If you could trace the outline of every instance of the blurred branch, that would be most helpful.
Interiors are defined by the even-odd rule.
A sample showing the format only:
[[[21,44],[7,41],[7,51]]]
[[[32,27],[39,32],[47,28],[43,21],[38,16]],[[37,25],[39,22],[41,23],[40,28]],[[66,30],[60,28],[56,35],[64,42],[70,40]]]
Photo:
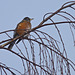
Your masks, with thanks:
[[[2,45],[1,45],[3,47],[7,45],[10,43],[33,31],[33,29],[35,30],[37,29],[45,26],[48,26],[48,25],[54,25],[54,24],[63,24],[63,23],[75,23],[75,21],[71,21],[71,22],[68,21],[63,21],[63,22],[50,23],[48,24],[48,23],[47,24],[44,24],[39,27],[38,27],[37,28],[35,27],[35,29],[33,28],[33,29],[31,29],[31,31],[27,31],[28,32],[21,36],[19,36],[15,38],[8,42]],[[8,31],[1,32],[0,34],[5,33],[5,32],[9,32],[13,30],[8,30]],[[0,44],[3,43],[3,41],[2,42],[0,42]],[[7,40],[6,40],[7,41]],[[5,42],[5,41],[4,41]]]
[[[13,51],[8,49],[9,48],[0,47],[2,49],[4,49],[13,53],[23,59],[33,64],[34,65],[39,67],[46,72],[51,75],[51,74],[39,65],[31,61],[24,57]],[[2,67],[2,66],[1,65],[1,67]]]
[[[75,11],[75,6],[74,8],[75,2],[75,1],[71,1],[69,2],[65,2],[67,3],[63,4],[61,8],[54,12],[47,13],[43,16],[43,20],[40,24],[33,28],[29,31],[28,31],[24,34],[15,38],[11,38],[8,33],[10,32],[14,32],[16,30],[9,30],[1,32],[0,31],[0,36],[5,34],[5,35],[10,38],[8,39],[7,39],[0,41],[0,49],[2,50],[6,50],[12,53],[20,58],[21,60],[24,71],[24,75],[31,75],[29,74],[36,75],[58,75],[58,74],[62,75],[64,74],[68,75],[72,74],[70,72],[70,66],[75,72],[75,63],[67,57],[67,53],[65,47],[60,31],[57,26],[57,25],[61,25],[61,24],[63,25],[68,24],[70,25],[70,29],[72,33],[73,39],[74,43],[75,42],[74,35],[72,28],[75,30],[75,17],[73,16],[74,15],[68,12],[63,10],[70,8],[74,11]],[[60,39],[59,41],[53,38],[49,33],[39,30],[41,27],[41,29],[45,27],[45,26],[48,27],[52,25],[56,27],[55,28],[57,31]],[[20,44],[23,44],[24,48],[25,49],[21,48],[20,50],[20,46],[18,47],[19,46],[15,43],[16,48],[14,49],[18,49],[19,53],[17,52],[18,53],[14,52],[17,50],[12,51],[14,50],[8,50],[10,49],[6,48],[7,45],[16,40],[20,38],[22,38],[22,43]],[[12,73],[10,74],[16,75],[11,69],[15,70],[16,71],[20,74],[22,75],[23,74],[19,71],[15,69],[8,67],[7,66],[0,63],[0,67],[1,75],[3,71],[5,75],[7,75],[8,74],[6,70],[7,70]],[[59,21],[57,22],[52,18],[56,16],[60,17],[66,20]],[[28,34],[31,33],[31,37],[29,38],[23,38],[24,35]],[[38,55],[38,59],[37,57]],[[60,69],[60,73],[59,71]],[[49,17],[46,17],[47,16]],[[24,51],[26,52],[23,52]]]
[[[10,71],[12,75],[17,75],[9,69],[9,68],[2,65],[0,65],[1,68],[4,68]]]

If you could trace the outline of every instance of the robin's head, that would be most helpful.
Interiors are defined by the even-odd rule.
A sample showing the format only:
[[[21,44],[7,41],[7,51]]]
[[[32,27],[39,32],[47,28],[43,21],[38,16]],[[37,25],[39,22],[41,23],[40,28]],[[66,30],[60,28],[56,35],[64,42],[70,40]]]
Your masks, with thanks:
[[[31,22],[30,21],[34,19],[32,18],[26,17],[22,20],[25,21]]]

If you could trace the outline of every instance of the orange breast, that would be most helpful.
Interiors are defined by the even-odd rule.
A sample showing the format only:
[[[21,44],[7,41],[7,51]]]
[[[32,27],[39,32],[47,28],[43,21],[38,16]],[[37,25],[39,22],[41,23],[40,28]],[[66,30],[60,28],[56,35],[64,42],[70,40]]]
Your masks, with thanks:
[[[17,31],[16,31],[19,35],[23,35],[26,31],[31,29],[31,23],[26,21],[19,23],[17,29]]]

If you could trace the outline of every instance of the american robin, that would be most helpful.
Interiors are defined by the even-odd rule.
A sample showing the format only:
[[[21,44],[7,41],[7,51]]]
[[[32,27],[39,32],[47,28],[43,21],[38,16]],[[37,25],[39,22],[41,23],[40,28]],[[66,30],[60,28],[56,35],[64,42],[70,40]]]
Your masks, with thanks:
[[[32,18],[31,20],[29,17],[25,17],[17,26],[14,32],[13,38],[15,38],[22,35],[27,31],[31,29],[31,25],[30,21],[34,19]],[[14,47],[15,41],[17,45],[21,40],[23,38],[19,38],[21,39],[18,39],[14,41],[9,44],[8,49],[12,49],[13,45]],[[28,38],[28,35],[30,34],[27,34],[22,37],[24,37]]]

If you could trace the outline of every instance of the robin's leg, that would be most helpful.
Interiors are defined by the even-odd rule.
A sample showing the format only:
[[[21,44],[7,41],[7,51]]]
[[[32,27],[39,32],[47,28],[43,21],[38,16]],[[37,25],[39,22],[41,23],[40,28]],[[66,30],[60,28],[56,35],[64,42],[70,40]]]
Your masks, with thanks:
[[[17,44],[23,39],[21,38],[22,39],[18,39],[16,43]],[[22,38],[27,38],[26,39],[29,37],[27,36],[26,36]]]
[[[11,42],[8,47],[8,49],[12,49],[12,48],[14,45],[16,40],[12,42]]]
[[[23,39],[18,39],[16,43],[17,44]]]

